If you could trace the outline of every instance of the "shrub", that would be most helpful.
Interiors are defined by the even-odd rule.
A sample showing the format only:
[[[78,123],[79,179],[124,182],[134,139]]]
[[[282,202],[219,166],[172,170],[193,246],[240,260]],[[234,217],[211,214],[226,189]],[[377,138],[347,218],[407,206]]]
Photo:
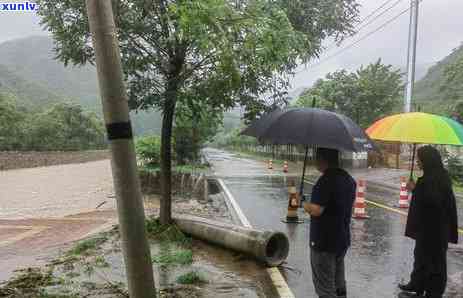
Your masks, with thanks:
[[[463,164],[459,157],[455,155],[449,154],[448,158],[447,159],[447,165],[450,177],[454,180],[457,181],[462,181],[463,179]]]
[[[153,262],[156,263],[164,265],[190,265],[193,261],[193,255],[192,250],[188,249],[185,249],[175,248],[174,252],[169,249],[167,249],[161,253],[154,256],[152,259]]]
[[[138,157],[145,165],[150,166],[159,166],[161,159],[161,140],[159,136],[145,136],[136,140],[136,152]]]
[[[196,271],[192,271],[178,277],[177,279],[177,283],[187,285],[204,283],[206,282],[205,278],[197,272]]]

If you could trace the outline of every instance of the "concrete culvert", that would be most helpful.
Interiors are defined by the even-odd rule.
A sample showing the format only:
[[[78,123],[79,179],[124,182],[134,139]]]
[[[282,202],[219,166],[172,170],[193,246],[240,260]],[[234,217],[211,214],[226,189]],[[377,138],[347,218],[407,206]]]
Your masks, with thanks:
[[[195,238],[227,248],[253,257],[271,267],[277,266],[283,263],[287,258],[289,251],[289,242],[287,237],[284,233],[271,231],[261,231],[234,225],[219,222],[191,216],[182,216],[174,219],[181,231]]]
[[[266,247],[265,254],[265,258],[266,258],[265,262],[271,266],[277,266],[281,264],[287,257],[289,252],[289,243],[288,239],[286,235],[280,232],[272,232],[265,246]]]
[[[217,184],[216,180],[210,179],[208,179],[207,182],[208,184],[209,194],[213,195],[217,194],[221,192],[221,190],[218,184]]]

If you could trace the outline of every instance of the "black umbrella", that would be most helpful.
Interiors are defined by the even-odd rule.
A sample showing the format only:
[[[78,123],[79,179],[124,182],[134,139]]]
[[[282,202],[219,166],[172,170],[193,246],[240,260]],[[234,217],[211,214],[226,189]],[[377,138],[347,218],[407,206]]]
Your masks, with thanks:
[[[336,149],[344,151],[352,151],[356,152],[376,149],[375,145],[362,129],[349,118],[343,115],[321,109],[311,108],[294,108],[285,110],[277,110],[261,117],[260,119],[254,122],[247,128],[242,131],[242,134],[255,137],[265,142],[276,144],[293,144],[315,146]]]
[[[377,150],[376,146],[363,130],[349,118],[343,115],[321,109],[311,108],[292,108],[285,110],[277,110],[261,117],[244,130],[243,129],[242,134],[255,137],[264,142],[279,145],[288,144],[301,145],[305,145],[306,149],[301,187],[301,193],[303,190],[303,184],[307,159],[307,155],[309,146],[313,146],[336,149],[342,151],[361,152],[371,150]]]
[[[285,111],[280,109],[277,109],[273,111],[262,116],[258,120],[254,121],[246,128],[241,132],[241,134],[259,138],[278,117],[282,115]]]

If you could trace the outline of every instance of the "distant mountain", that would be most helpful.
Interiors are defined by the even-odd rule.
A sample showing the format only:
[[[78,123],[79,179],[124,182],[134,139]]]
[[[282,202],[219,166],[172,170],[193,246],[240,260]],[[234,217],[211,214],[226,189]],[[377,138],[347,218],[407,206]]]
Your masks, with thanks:
[[[447,97],[445,90],[445,80],[444,73],[446,68],[460,59],[463,59],[463,46],[461,46],[453,50],[451,54],[450,54],[430,68],[423,78],[415,84],[414,101],[418,104],[423,107],[424,110],[431,112],[441,113],[442,112],[454,103],[455,99]]]
[[[13,94],[19,99],[21,100],[21,104],[27,108],[32,109],[36,109],[40,107],[47,106],[62,100],[58,95],[54,93],[48,88],[37,83],[29,81],[19,76],[4,65],[0,65],[0,91]]]
[[[434,64],[435,66],[435,62],[433,63],[421,63],[416,65],[415,70],[415,81],[418,81],[424,78],[429,70]],[[407,67],[401,67],[400,69],[404,76],[403,78],[405,82],[406,80]]]
[[[88,66],[76,67],[70,66],[66,67],[60,62],[54,59],[53,47],[53,41],[49,37],[39,36],[8,41],[0,44],[0,65],[3,65],[20,78],[47,89],[51,92],[59,96],[78,102],[84,106],[93,110],[100,109],[100,104],[98,100],[98,89],[96,71],[93,66]]]
[[[26,38],[8,41],[0,44],[0,92],[6,92],[14,94],[21,105],[33,109],[44,109],[55,103],[65,101],[72,101],[80,104],[85,108],[101,115],[102,111],[99,93],[96,70],[94,66],[89,65],[81,66],[70,66],[65,67],[63,63],[54,59],[53,42],[48,36],[35,36]],[[161,117],[159,112],[132,112],[132,119],[134,131],[138,135],[150,133],[160,134]]]

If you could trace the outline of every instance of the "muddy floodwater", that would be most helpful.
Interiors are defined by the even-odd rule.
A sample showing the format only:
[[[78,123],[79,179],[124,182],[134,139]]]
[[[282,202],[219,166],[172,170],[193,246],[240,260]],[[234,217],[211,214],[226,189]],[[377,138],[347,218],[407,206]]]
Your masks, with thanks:
[[[109,159],[94,162],[2,171],[0,173],[0,281],[10,277],[14,270],[27,266],[32,266],[44,263],[49,255],[58,252],[60,248],[87,235],[116,222],[115,201],[113,194],[112,179]]]
[[[9,219],[38,218],[60,217],[84,212],[93,211],[101,204],[98,210],[114,208],[115,204],[113,192],[111,169],[109,160],[93,162],[16,170],[0,171],[0,219]]]

